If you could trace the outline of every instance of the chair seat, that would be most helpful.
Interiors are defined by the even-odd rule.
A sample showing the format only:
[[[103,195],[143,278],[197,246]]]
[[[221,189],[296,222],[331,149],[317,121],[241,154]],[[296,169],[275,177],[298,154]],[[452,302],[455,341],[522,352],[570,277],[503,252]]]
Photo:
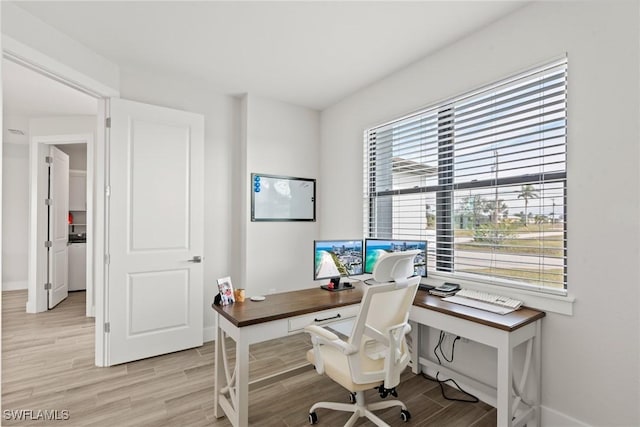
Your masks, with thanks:
[[[352,381],[351,373],[347,356],[335,348],[328,346],[321,346],[320,351],[324,364],[325,374],[333,380],[351,392],[357,392],[372,389],[383,384],[383,381],[379,381],[361,384],[357,384]],[[365,356],[361,357],[361,362],[364,371],[375,371],[384,369],[384,359],[373,360]],[[315,358],[313,348],[306,353],[307,360],[315,366]]]

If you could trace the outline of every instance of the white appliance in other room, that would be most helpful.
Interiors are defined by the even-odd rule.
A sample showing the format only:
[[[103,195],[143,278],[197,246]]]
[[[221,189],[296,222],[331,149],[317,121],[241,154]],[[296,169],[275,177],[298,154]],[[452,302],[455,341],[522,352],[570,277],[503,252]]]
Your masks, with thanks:
[[[86,290],[86,181],[86,171],[82,170],[69,170],[69,252],[68,273],[69,291]]]
[[[86,290],[86,242],[77,242],[75,243],[71,242],[69,246],[69,270],[68,277],[69,291]]]

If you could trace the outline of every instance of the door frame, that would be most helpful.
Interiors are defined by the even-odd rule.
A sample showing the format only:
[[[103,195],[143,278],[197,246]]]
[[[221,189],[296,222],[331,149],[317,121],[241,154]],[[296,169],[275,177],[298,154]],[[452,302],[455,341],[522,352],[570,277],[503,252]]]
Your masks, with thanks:
[[[35,136],[31,138],[29,146],[29,210],[28,281],[28,298],[26,308],[27,313],[38,313],[48,310],[47,299],[47,292],[42,285],[46,282],[47,268],[47,250],[42,243],[47,240],[47,212],[44,201],[47,197],[47,185],[48,181],[47,166],[42,160],[50,145],[61,145],[87,143],[87,195],[86,232],[87,230],[86,316],[95,317],[95,305],[94,301],[95,285],[93,278],[93,253],[94,231],[93,187],[94,177],[94,136],[90,134],[67,135]]]
[[[108,114],[108,98],[113,97],[120,97],[119,90],[106,85],[83,73],[49,56],[2,33],[1,45],[3,58],[10,60],[94,97],[98,100],[98,108],[96,134],[96,138],[94,142],[94,154],[91,162],[94,166],[94,181],[93,186],[96,190],[94,199],[93,226],[94,241],[92,247],[93,259],[87,258],[87,262],[93,264],[93,275],[95,307],[95,366],[106,366],[106,354],[105,350],[106,340],[105,327],[106,291],[105,287],[106,279],[105,259],[106,229],[107,220],[105,206],[106,176],[108,156],[106,149],[106,141],[108,137],[108,130],[106,126],[106,118]],[[0,101],[2,101],[2,93],[0,89]]]

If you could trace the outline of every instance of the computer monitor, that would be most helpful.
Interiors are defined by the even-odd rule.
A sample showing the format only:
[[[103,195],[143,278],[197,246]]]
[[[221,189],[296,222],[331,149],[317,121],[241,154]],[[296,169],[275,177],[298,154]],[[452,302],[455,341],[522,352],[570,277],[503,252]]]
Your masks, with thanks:
[[[370,238],[365,240],[365,262],[364,273],[373,273],[373,269],[380,255],[386,252],[398,252],[418,249],[421,251],[416,256],[414,262],[414,274],[427,278],[426,256],[427,242],[418,240],[384,239]]]
[[[362,274],[363,268],[363,240],[314,240],[314,280],[343,277]]]

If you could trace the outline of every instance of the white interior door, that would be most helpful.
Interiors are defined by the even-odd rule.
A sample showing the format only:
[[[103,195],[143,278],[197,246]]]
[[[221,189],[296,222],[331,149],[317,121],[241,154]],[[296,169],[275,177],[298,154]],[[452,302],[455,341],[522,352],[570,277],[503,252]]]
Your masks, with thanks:
[[[48,284],[50,285],[48,293],[48,309],[53,308],[68,296],[68,224],[69,202],[69,156],[54,146],[50,146],[49,151],[50,162],[49,170],[48,240],[50,244],[48,251]]]
[[[108,252],[109,256],[106,313],[110,331],[106,335],[108,366],[198,346],[203,344],[203,269],[200,259],[203,253],[204,209],[204,119],[201,115],[112,98],[110,106],[111,126],[109,148]]]

